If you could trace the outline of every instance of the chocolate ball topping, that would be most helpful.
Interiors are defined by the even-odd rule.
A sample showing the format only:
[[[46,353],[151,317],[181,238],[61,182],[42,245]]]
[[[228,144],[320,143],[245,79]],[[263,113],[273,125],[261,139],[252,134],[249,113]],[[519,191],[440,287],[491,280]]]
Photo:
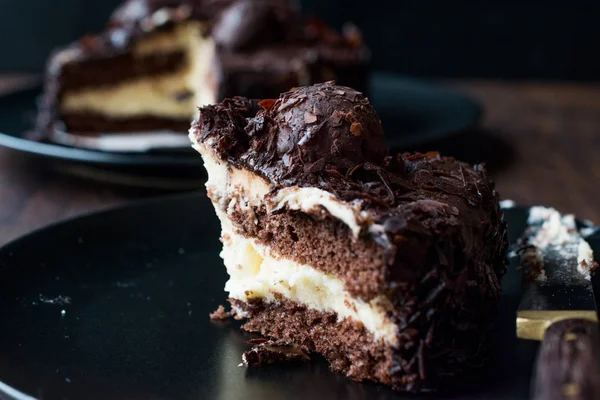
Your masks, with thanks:
[[[258,102],[239,97],[225,100],[218,104],[200,108],[200,116],[193,126],[197,140],[212,148],[215,153],[242,168],[250,167],[272,182],[283,185],[302,177],[302,183],[312,185],[328,173],[339,176],[357,174],[361,166],[367,175],[377,174],[383,164],[400,172],[405,171],[401,156],[395,163],[390,161],[381,123],[369,101],[362,93],[348,87],[338,86],[333,81],[310,86],[297,88],[283,94],[276,100],[269,99]],[[383,190],[389,192],[383,184]]]
[[[277,153],[279,157],[299,150],[304,162],[316,162],[323,158],[326,164],[348,167],[365,162],[380,163],[388,153],[381,122],[366,97],[354,89],[336,85],[332,82],[304,87],[282,94],[280,98],[268,108],[267,114],[273,122],[277,137]]]

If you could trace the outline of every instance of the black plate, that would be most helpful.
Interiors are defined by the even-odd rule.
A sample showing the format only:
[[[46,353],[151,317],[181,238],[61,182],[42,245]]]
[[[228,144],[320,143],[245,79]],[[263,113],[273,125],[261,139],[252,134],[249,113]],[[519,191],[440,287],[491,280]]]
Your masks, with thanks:
[[[26,236],[0,249],[0,382],[0,390],[9,393],[8,385],[30,395],[45,399],[112,398],[145,399],[232,399],[255,400],[321,398],[388,399],[424,398],[400,394],[371,383],[358,384],[330,371],[323,360],[318,359],[310,363],[269,367],[253,370],[238,367],[249,336],[241,332],[236,322],[214,323],[207,315],[224,302],[226,273],[219,256],[219,226],[209,201],[201,195],[188,196],[162,199],[81,218],[49,227]],[[515,339],[515,315],[520,289],[520,277],[513,264],[504,282],[504,295],[499,319],[493,335],[495,352],[487,367],[465,378],[453,393],[425,396],[440,399],[526,399],[537,343]],[[511,241],[522,234],[528,209],[514,208],[506,211]],[[595,251],[600,253],[600,234],[588,239]]]
[[[383,122],[389,144],[394,149],[406,149],[414,145],[421,144],[465,130],[478,122],[482,112],[480,106],[468,97],[441,87],[414,79],[387,74],[374,74],[372,81],[371,99]],[[0,145],[28,153],[47,157],[96,165],[104,165],[138,167],[189,167],[201,165],[201,158],[191,151],[185,152],[117,153],[80,149],[54,144],[34,142],[23,138],[23,133],[33,128],[36,99],[40,93],[39,88],[13,93],[0,98],[0,133]]]

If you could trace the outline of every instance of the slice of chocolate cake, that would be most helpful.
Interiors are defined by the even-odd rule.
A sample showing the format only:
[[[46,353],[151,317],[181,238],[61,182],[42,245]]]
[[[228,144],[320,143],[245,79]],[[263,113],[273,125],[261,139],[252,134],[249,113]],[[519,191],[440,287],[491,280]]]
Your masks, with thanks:
[[[226,97],[237,95],[253,98],[276,96],[290,87],[333,79],[364,88],[369,54],[356,29],[347,29],[343,35],[337,34],[315,21],[302,19],[298,11],[284,0],[129,0],[114,12],[105,31],[98,35],[90,35],[54,53],[49,60],[44,97],[40,107],[39,132],[44,137],[64,144],[110,150],[144,150],[154,147],[186,147],[190,145],[184,134],[197,113],[197,106],[212,104]],[[144,132],[132,137],[132,132]]]
[[[505,272],[507,237],[496,193],[481,164],[473,166],[433,153],[389,156],[379,119],[363,94],[347,87],[327,83],[291,90],[276,100],[264,100],[259,103],[238,97],[202,109],[189,134],[194,146],[202,155],[209,177],[206,187],[222,225],[223,259],[230,277],[225,287],[234,312],[247,320],[243,329],[258,332],[275,340],[322,354],[333,368],[356,380],[372,380],[400,390],[415,391],[434,388],[442,378],[455,375],[481,354],[485,338],[496,315],[501,294],[500,281]]]

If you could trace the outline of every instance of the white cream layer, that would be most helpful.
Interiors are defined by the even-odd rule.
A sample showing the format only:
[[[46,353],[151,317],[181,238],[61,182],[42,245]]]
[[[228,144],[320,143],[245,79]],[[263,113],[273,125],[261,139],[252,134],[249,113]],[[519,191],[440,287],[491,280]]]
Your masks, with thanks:
[[[316,188],[305,188],[291,187],[281,189],[270,199],[274,205],[268,211],[276,211],[285,207],[291,210],[299,210],[307,212],[323,207],[327,212],[347,225],[351,230],[355,238],[360,233],[361,227],[358,221],[365,218],[365,213],[361,211],[358,204],[354,206],[344,205],[332,194],[326,191]]]
[[[148,115],[160,117],[188,119],[193,116],[194,108],[194,100],[192,96],[182,101],[176,99],[176,93],[184,93],[189,90],[187,83],[183,76],[189,73],[181,71],[177,74],[154,77],[146,77],[122,83],[114,86],[86,89],[66,93],[62,100],[62,112],[67,113],[80,113],[84,112],[97,113],[114,118],[123,118]]]
[[[317,270],[308,265],[303,265],[282,257],[275,257],[268,247],[258,243],[253,239],[246,238],[234,232],[226,214],[215,205],[223,226],[222,240],[224,245],[221,255],[230,278],[224,287],[230,297],[246,302],[257,299],[272,303],[278,303],[276,294],[283,296],[285,299],[305,305],[317,311],[336,313],[338,320],[348,319],[361,323],[373,335],[375,340],[383,339],[387,343],[394,346],[397,342],[397,326],[387,317],[385,305],[387,301],[383,298],[376,298],[368,302],[355,298],[346,291],[342,280]]]
[[[594,262],[594,254],[589,244],[578,230],[574,215],[570,214],[562,214],[553,208],[540,206],[535,206],[530,209],[527,223],[532,227],[537,227],[535,234],[528,239],[529,244],[535,246],[539,251],[535,254],[543,265],[543,253],[549,248],[553,248],[567,260],[576,255],[578,265],[577,269],[587,280],[591,280],[591,276],[590,269]],[[542,281],[546,279],[543,273],[537,279]]]
[[[211,66],[214,61],[215,53],[214,40],[202,36],[203,25],[191,22],[180,26],[173,32],[157,34],[139,42],[133,50],[134,57],[143,57],[149,55],[182,51],[186,53],[187,62],[176,72],[140,78],[104,87],[89,88],[66,92],[62,98],[61,109],[66,113],[88,112],[98,113],[115,118],[123,118],[150,115],[160,117],[178,118],[191,120],[196,116],[197,107],[216,102],[216,83],[211,74]],[[191,92],[195,94],[183,100],[177,100],[177,94]]]
[[[236,193],[244,203],[256,207],[265,204],[268,212],[273,212],[284,208],[302,211],[306,213],[319,214],[324,210],[332,216],[347,225],[356,237],[368,222],[365,213],[360,211],[358,204],[351,205],[338,199],[335,195],[326,191],[316,188],[287,187],[272,193],[270,185],[267,181],[247,171],[238,169],[228,166],[222,161],[213,156],[211,151],[206,149],[203,145],[199,144],[191,132],[190,136],[193,146],[202,156],[208,175],[206,186],[214,201],[220,202],[226,199],[227,193]],[[228,205],[222,204],[223,209]]]

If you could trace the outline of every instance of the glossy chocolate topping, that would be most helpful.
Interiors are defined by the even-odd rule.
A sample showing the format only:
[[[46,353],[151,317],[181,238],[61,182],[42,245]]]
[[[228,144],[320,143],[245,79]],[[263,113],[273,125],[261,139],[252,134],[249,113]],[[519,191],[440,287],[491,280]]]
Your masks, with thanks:
[[[294,150],[301,151],[303,162],[316,162],[323,158],[331,163],[348,166],[367,161],[381,162],[387,154],[387,149],[380,120],[366,98],[360,93],[348,87],[337,86],[329,82],[300,88],[283,94],[265,113],[277,133],[277,155],[282,158],[287,155],[286,159],[294,156]],[[269,102],[260,103],[268,107]]]
[[[216,21],[212,31],[213,38],[218,46],[225,51],[243,51],[259,44],[278,43],[301,38],[299,13],[286,0],[239,0],[234,2],[222,12]]]
[[[305,172],[320,172],[326,167],[348,169],[365,162],[382,163],[388,152],[380,120],[366,98],[353,89],[328,82],[293,90],[282,94],[278,100],[262,100],[258,109],[253,101],[237,97],[214,106],[201,108],[200,120],[196,125],[202,132],[201,141],[216,134],[223,138],[215,149],[223,158],[233,157],[243,163],[253,164],[276,183],[289,174],[284,171]]]

